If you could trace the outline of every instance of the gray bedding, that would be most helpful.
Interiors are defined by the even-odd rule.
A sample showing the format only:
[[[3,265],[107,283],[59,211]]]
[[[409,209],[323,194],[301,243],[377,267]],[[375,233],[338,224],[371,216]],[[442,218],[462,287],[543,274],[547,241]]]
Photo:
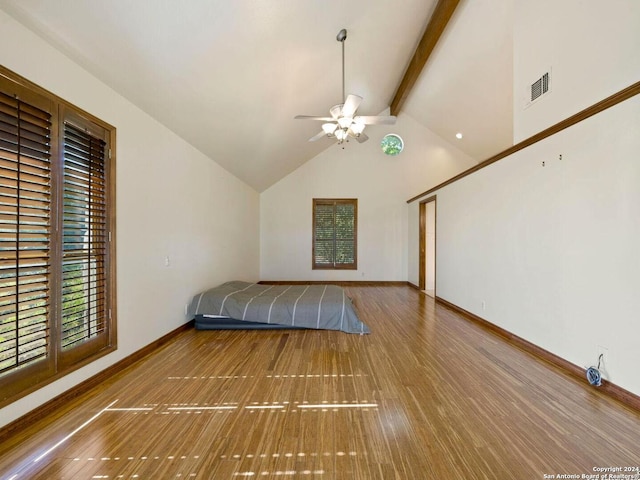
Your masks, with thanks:
[[[231,281],[196,295],[191,302],[188,313],[190,317],[226,317],[245,321],[305,328],[339,330],[349,333],[370,333],[368,327],[361,322],[357,316],[351,302],[342,288],[334,285],[263,285],[237,281]]]

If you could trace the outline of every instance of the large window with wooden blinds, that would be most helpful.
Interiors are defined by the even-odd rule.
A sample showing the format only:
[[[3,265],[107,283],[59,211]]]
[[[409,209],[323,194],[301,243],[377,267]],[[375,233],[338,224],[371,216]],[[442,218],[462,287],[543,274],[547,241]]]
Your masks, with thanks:
[[[115,245],[113,241],[114,213],[114,165],[110,153],[115,134],[114,128],[14,74],[0,68],[0,402],[1,406],[58,378],[115,349]]]
[[[313,254],[312,269],[357,269],[357,199],[313,199]]]

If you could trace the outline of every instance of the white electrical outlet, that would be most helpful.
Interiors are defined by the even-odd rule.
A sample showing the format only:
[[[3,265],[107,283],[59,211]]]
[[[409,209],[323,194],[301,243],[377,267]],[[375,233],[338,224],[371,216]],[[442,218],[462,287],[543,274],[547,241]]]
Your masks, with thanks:
[[[170,257],[168,255],[166,256],[165,257],[164,263],[165,267],[169,267],[171,263],[170,261]]]
[[[189,305],[187,304],[185,304],[184,311],[185,317],[188,313],[188,309]]]
[[[486,307],[486,302],[483,300],[481,303],[482,310],[484,311]]]

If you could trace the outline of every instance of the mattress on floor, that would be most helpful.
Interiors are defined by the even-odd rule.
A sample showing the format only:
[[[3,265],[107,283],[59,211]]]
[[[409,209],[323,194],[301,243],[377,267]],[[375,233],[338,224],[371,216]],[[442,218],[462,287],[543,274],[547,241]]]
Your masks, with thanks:
[[[266,285],[237,281],[231,281],[193,296],[188,311],[190,318],[196,318],[196,326],[215,325],[225,325],[224,321],[212,321],[217,317],[225,317],[233,320],[268,325],[260,328],[266,328],[270,325],[279,325],[271,328],[292,327],[301,328],[339,330],[349,333],[370,333],[368,327],[360,321],[350,299],[340,286],[319,284],[309,285]],[[241,328],[242,323],[228,322],[229,328]]]

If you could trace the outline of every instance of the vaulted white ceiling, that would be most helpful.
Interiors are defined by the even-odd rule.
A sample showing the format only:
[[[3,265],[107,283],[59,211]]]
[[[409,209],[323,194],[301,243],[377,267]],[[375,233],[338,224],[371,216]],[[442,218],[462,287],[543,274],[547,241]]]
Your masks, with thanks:
[[[420,123],[449,141],[478,161],[482,161],[512,145],[513,139],[513,0],[463,0],[459,4],[446,29],[433,52],[404,107],[404,111],[412,116]],[[463,133],[463,140],[456,140],[455,133]]]
[[[346,55],[346,91],[364,97],[358,114],[376,115],[388,107],[436,3],[435,0],[351,0],[345,3],[334,0],[182,0],[111,0],[102,2],[82,0],[0,0],[0,7],[135,104],[258,191],[262,191],[333,144],[327,138],[310,144],[307,139],[319,131],[319,123],[293,120],[296,114],[325,115],[330,106],[341,102],[341,45],[334,38],[341,28],[347,28]],[[511,134],[511,67],[510,44],[511,21],[507,6],[509,0],[462,0],[434,56],[434,65],[428,64],[404,107],[405,112],[453,143],[450,133],[465,128],[465,140],[455,145],[480,160],[497,150]],[[483,89],[484,105],[470,103],[479,92],[472,77],[486,79],[490,69],[490,78],[499,78],[500,89]],[[493,37],[479,43],[478,37],[485,34],[488,21]],[[495,119],[494,128],[486,129],[486,117]],[[470,133],[483,125],[476,135]]]

